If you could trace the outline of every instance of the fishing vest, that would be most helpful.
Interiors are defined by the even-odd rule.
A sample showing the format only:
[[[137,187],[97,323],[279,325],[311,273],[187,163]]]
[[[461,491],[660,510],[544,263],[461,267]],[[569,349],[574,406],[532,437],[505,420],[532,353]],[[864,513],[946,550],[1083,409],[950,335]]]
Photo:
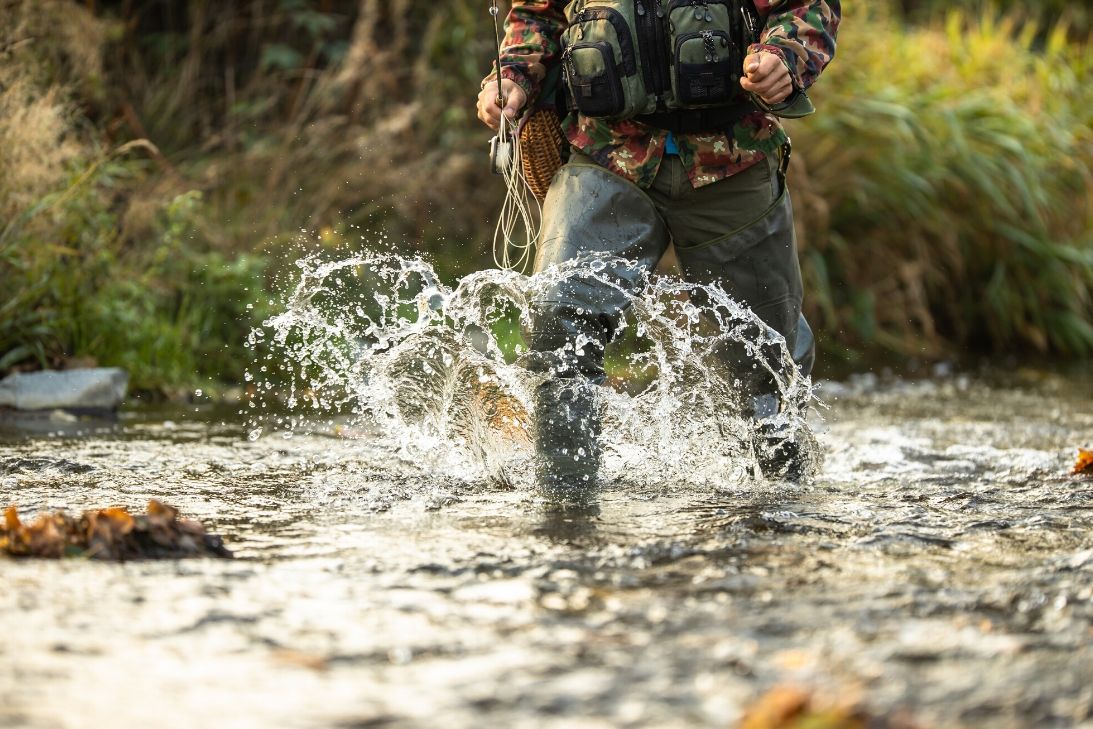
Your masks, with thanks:
[[[751,0],[572,0],[565,9],[568,26],[562,35],[562,71],[572,107],[585,116],[617,120],[633,118],[680,131],[697,131],[721,126],[760,108],[773,111],[760,102],[753,103],[739,85],[748,46],[758,40],[761,21]]]

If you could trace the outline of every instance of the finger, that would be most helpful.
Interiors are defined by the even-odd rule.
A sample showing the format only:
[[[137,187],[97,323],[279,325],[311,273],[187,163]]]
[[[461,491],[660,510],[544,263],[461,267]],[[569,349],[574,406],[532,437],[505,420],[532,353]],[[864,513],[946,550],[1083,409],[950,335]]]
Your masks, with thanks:
[[[749,57],[745,64],[745,69],[749,78],[753,81],[760,82],[769,76],[772,71],[775,67],[771,62],[772,54],[765,52],[760,52]]]
[[[753,64],[753,70],[748,75],[750,79],[760,84],[773,76],[779,76],[785,69],[784,65],[779,57],[769,52],[762,52],[755,55],[756,60]]]
[[[483,109],[480,105],[477,111],[477,117],[482,123],[491,128],[494,128],[492,121],[488,115]]]
[[[758,96],[765,102],[769,104],[777,103],[785,99],[792,93],[793,87],[792,82],[787,79],[783,82],[769,85],[752,83],[746,79],[741,79],[741,86],[747,91]]]
[[[489,86],[482,88],[478,97],[478,107],[485,109],[496,104],[496,91]]]
[[[774,91],[769,94],[763,96],[764,100],[765,101],[770,104],[776,104],[781,102],[788,98],[792,92],[793,87],[791,82],[779,87]]]
[[[781,58],[772,53],[762,53],[760,63],[762,72],[766,75],[773,73],[784,67]]]
[[[484,91],[479,97],[477,106],[480,112],[491,116],[498,116],[500,112],[497,103],[496,98]]]
[[[520,87],[514,87],[507,96],[507,101],[505,109],[506,116],[511,119],[515,119],[523,108],[526,100],[526,95]]]
[[[743,89],[751,93],[756,94],[761,96],[774,88],[774,84],[769,83],[769,81],[757,82],[747,78],[743,78],[740,82]]]
[[[477,109],[479,119],[490,128],[495,129],[499,126],[501,110],[496,105],[495,100],[487,96],[480,100]]]
[[[497,93],[496,85],[492,84],[483,89],[479,97],[479,103],[485,108],[489,110],[496,110],[500,106]]]
[[[781,85],[781,81],[778,79],[768,79],[763,82],[756,85],[754,92],[765,98],[775,92]]]
[[[760,60],[760,54],[749,54],[745,59],[743,65],[744,72],[749,75],[759,70],[761,65]]]
[[[761,81],[755,84],[755,91],[761,95],[765,96],[775,91],[789,81],[788,74],[773,74],[766,77]]]
[[[516,93],[522,93],[522,89],[512,81],[508,79],[504,79],[502,85],[503,97],[506,102],[513,98]],[[497,87],[496,83],[491,84],[494,95],[498,97]]]

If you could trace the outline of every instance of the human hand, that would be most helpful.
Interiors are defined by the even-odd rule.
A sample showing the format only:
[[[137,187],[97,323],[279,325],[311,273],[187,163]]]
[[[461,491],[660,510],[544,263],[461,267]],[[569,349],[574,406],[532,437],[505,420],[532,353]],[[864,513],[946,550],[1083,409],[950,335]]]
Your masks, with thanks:
[[[485,85],[478,96],[477,107],[478,118],[489,127],[494,130],[498,129],[502,112],[498,98],[497,81],[493,80]],[[505,105],[503,112],[508,119],[514,120],[527,101],[527,95],[521,87],[510,79],[502,79],[502,88],[504,93]]]
[[[788,98],[793,92],[793,82],[788,70],[780,57],[768,51],[762,51],[758,53],[750,54],[745,58],[743,66],[745,74],[740,83],[745,90],[757,95],[767,104],[774,105]]]

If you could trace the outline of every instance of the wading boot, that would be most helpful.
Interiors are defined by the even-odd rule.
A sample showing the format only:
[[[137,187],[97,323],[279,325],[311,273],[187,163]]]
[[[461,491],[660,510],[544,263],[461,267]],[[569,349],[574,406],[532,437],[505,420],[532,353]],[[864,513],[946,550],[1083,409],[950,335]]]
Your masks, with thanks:
[[[770,393],[753,398],[754,417],[757,430],[755,449],[758,464],[765,478],[798,482],[812,474],[817,454],[814,439],[806,427],[791,429],[789,425],[779,421],[776,417],[780,409],[779,399]]]
[[[552,500],[570,502],[585,502],[594,495],[600,463],[600,422],[597,410],[596,395],[597,386],[583,377],[570,378],[551,378],[537,388],[534,400],[535,448],[537,456],[536,471],[538,486]]]
[[[800,434],[788,434],[777,427],[768,428],[761,424],[757,447],[757,458],[760,469],[765,477],[772,480],[777,479],[797,483],[809,474],[810,459],[799,440]]]

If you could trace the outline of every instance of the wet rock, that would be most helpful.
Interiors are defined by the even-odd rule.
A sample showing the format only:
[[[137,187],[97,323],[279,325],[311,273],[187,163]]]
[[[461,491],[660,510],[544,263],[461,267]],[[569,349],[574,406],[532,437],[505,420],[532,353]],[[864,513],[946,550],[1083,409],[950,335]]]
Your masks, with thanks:
[[[91,368],[66,371],[47,371],[12,374],[0,382],[0,405],[21,410],[115,410],[125,398],[128,382],[128,374],[120,368]]]
[[[15,507],[9,507],[0,526],[0,552],[19,557],[53,558],[80,557],[118,561],[138,559],[166,559],[206,556],[232,558],[219,536],[208,534],[199,522],[179,517],[178,510],[153,499],[148,505],[146,513],[134,516],[121,507],[86,511],[78,518],[61,511],[42,515],[29,525],[22,524]]]

